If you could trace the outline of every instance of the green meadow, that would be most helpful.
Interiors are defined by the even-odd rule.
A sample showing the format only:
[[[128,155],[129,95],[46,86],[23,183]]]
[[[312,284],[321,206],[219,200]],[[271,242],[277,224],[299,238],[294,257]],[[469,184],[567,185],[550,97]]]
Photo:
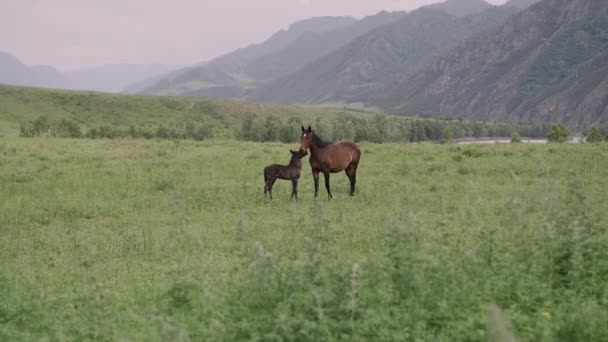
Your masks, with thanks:
[[[298,202],[289,200],[290,182],[277,181],[272,202],[264,198],[262,168],[270,163],[287,163],[293,144],[236,142],[227,140],[190,141],[23,138],[8,136],[0,139],[0,341],[60,340],[207,341],[255,340],[260,341],[469,341],[518,339],[524,341],[599,341],[608,339],[608,206],[608,145],[536,145],[516,144],[468,146],[421,144],[362,144],[356,196],[348,197],[348,180],[343,173],[331,176],[334,199],[329,201],[322,183],[318,200],[313,199],[312,175],[305,158]]]

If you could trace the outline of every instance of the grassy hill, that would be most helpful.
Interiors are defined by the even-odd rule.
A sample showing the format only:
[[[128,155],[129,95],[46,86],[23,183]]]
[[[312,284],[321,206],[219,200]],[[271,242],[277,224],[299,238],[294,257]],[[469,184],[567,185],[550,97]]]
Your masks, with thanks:
[[[22,126],[32,133],[36,121],[43,117],[50,123],[41,135],[80,137],[84,133],[90,137],[155,137],[171,139],[196,138],[205,139],[211,137],[226,139],[240,139],[252,141],[273,141],[296,142],[300,136],[299,125],[312,125],[324,138],[334,141],[342,140],[384,142],[403,142],[440,141],[448,131],[451,138],[495,136],[509,136],[516,131],[527,137],[539,137],[545,134],[547,127],[536,125],[449,120],[422,119],[405,117],[388,116],[382,113],[348,109],[250,103],[236,100],[175,97],[147,96],[0,86],[0,136],[17,136]],[[99,135],[100,130],[106,133]]]
[[[269,116],[275,116],[283,119],[294,118],[301,118],[303,122],[314,123],[318,118],[331,119],[348,112],[341,110],[280,105],[250,103],[234,100],[225,100],[198,98],[147,96],[47,89],[8,86],[0,85],[0,135],[17,135],[22,122],[33,120],[42,115],[46,115],[53,119],[67,119],[75,121],[85,129],[105,125],[121,128],[133,126],[154,129],[161,125],[169,127],[182,127],[187,122],[210,125],[214,127],[215,137],[233,138],[236,130],[240,125],[245,115],[252,115],[262,118]],[[369,116],[366,114],[356,113],[360,116]]]

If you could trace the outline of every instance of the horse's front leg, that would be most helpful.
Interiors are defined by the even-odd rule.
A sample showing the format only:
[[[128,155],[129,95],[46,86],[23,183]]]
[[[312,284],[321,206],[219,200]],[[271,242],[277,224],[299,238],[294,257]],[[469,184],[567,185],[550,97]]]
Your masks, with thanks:
[[[324,171],[325,185],[328,195],[328,199],[332,199],[333,197],[330,190],[330,175],[329,171],[326,171],[325,173]]]
[[[295,198],[297,202],[297,196],[298,188],[297,190],[298,184],[298,180],[296,179],[294,180],[292,180],[292,190],[291,199]]]
[[[313,175],[314,182],[315,194],[315,200],[317,197],[319,185],[319,171],[315,170],[312,171]]]

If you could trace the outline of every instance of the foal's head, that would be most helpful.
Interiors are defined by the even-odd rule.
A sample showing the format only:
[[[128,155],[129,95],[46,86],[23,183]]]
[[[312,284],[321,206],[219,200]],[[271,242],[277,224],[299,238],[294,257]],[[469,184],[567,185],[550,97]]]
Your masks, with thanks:
[[[305,151],[296,151],[290,150],[291,155],[292,155],[290,160],[289,165],[295,165],[303,158],[309,154],[304,150]]]

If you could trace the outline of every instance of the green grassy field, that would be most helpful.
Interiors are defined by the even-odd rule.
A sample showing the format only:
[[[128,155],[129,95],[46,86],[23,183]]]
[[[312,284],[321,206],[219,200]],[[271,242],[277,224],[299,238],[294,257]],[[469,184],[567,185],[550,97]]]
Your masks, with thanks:
[[[313,200],[312,177],[306,160],[300,187],[300,202],[289,202],[290,185],[284,181],[275,185],[273,202],[263,198],[262,170],[266,164],[288,162],[291,145],[210,141],[201,143],[145,140],[71,140],[6,138],[0,139],[0,341],[55,340],[265,340],[353,340],[485,341],[488,331],[514,335],[528,341],[599,341],[608,338],[608,218],[606,211],[608,180],[608,145],[494,145],[484,146],[363,144],[357,196],[349,198],[347,178],[342,174],[332,175],[333,200],[328,201],[322,185],[319,200]],[[505,318],[490,309],[492,303],[502,309]]]

